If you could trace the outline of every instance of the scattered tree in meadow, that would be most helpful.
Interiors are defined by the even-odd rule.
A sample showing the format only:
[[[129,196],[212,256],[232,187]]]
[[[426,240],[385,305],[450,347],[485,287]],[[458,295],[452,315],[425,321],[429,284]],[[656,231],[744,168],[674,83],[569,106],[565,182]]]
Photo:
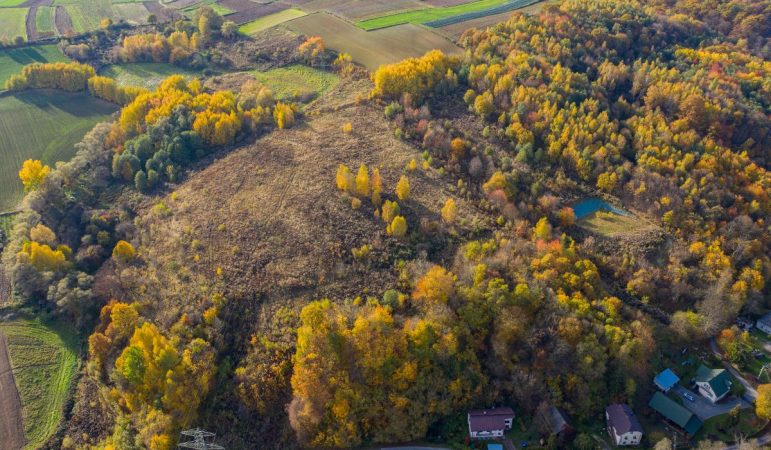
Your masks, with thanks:
[[[290,128],[294,124],[295,118],[295,114],[294,110],[292,106],[284,103],[279,102],[275,105],[273,114],[276,125],[279,129]]]
[[[123,240],[119,240],[115,246],[112,253],[115,258],[123,262],[127,262],[133,259],[135,255],[135,251],[133,246],[128,242]]]
[[[407,231],[407,224],[406,219],[402,216],[396,216],[387,227],[387,234],[399,238],[405,236]]]
[[[457,208],[454,200],[450,197],[445,203],[441,210],[441,216],[445,223],[450,224],[454,223],[457,213]]]
[[[365,198],[369,196],[370,192],[370,179],[367,167],[363,164],[361,164],[358,170],[355,180],[356,195]]]
[[[410,187],[408,178],[404,175],[402,175],[397,183],[395,190],[397,196],[400,200],[404,201],[409,197],[410,191]]]
[[[382,181],[380,174],[379,168],[375,168],[372,170],[371,183],[371,200],[374,205],[378,207],[381,203]]]

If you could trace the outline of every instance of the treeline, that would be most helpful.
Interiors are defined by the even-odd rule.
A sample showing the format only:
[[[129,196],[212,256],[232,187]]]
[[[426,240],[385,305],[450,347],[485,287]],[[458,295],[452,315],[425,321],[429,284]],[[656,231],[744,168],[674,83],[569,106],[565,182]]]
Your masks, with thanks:
[[[6,81],[5,88],[10,91],[19,91],[27,89],[56,89],[71,92],[78,92],[87,91],[93,96],[118,105],[125,105],[132,101],[140,94],[146,92],[144,88],[119,86],[113,78],[98,76],[90,65],[74,62],[70,63],[36,63],[25,66],[20,74],[13,75]]]

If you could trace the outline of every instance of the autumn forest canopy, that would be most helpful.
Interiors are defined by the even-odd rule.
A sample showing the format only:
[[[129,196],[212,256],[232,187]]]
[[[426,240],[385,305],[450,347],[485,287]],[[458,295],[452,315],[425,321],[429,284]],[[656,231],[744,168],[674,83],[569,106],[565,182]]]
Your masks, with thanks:
[[[531,15],[518,14],[487,29],[469,29],[459,39],[464,56],[449,56],[437,51],[382,67],[368,77],[345,54],[332,55],[316,37],[296,46],[295,62],[333,71],[343,79],[335,95],[351,97],[331,106],[305,106],[275,98],[269,88],[253,81],[220,89],[175,74],[153,90],[126,88],[80,64],[34,64],[7,82],[8,90],[44,88],[86,92],[123,107],[114,121],[97,125],[79,145],[76,157],[53,168],[28,160],[19,173],[27,194],[2,259],[18,302],[38,314],[72,321],[88,343],[71,419],[59,437],[72,448],[169,450],[176,447],[181,430],[208,423],[234,448],[246,448],[257,439],[268,448],[338,448],[429,440],[463,446],[468,408],[507,405],[526,418],[554,404],[579,424],[594,423],[610,402],[646,406],[663,352],[722,336],[740,314],[760,315],[771,309],[771,175],[771,7],[764,1],[674,1],[566,0]],[[197,209],[177,196],[194,182],[200,202],[214,201],[218,188],[191,176],[244,147],[261,152],[263,139],[303,130],[324,133],[315,121],[345,113],[347,107],[385,126],[384,147],[406,146],[412,153],[406,164],[368,155],[380,149],[346,147],[346,159],[329,161],[322,194],[334,200],[294,211],[299,216],[312,215],[329,272],[309,274],[243,249],[243,240],[217,240],[250,216],[235,208],[233,223],[192,226],[181,218]],[[122,60],[198,64],[222,25],[204,15],[195,28],[126,37],[118,46]],[[643,227],[608,237],[587,232],[570,206],[588,196],[622,205]],[[250,291],[249,279],[285,271],[288,284]],[[268,170],[259,167],[237,167],[220,183],[237,185]],[[270,220],[260,226],[266,246],[294,245],[271,237],[290,232]],[[329,147],[357,138],[358,128],[341,118]],[[292,202],[238,197],[276,214]],[[299,164],[277,151],[269,154],[288,165]],[[286,188],[299,181],[281,171]]]

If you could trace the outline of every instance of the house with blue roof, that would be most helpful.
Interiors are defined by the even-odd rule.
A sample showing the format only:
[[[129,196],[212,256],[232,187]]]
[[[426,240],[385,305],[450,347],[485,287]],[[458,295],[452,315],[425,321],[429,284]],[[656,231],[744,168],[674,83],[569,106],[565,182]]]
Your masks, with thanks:
[[[654,384],[662,391],[666,393],[680,381],[679,377],[670,369],[668,368],[655,376],[654,380]]]
[[[487,446],[487,450],[503,450],[503,446],[502,444],[492,443],[488,443]]]

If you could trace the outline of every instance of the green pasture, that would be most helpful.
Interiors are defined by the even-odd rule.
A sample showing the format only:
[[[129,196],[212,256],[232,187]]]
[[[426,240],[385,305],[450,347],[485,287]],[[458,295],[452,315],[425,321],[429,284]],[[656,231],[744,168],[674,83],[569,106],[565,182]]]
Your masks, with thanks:
[[[37,10],[35,20],[36,25],[36,29],[38,33],[52,33],[56,31],[54,25],[54,8],[50,7],[39,7]]]
[[[508,0],[478,0],[454,6],[421,9],[386,15],[360,21],[355,24],[365,30],[371,30],[393,26],[407,23],[420,24],[461,14],[477,11],[502,5],[508,2]]]
[[[60,51],[56,45],[53,44],[49,45],[35,46],[4,50],[0,50],[0,91],[4,89],[5,82],[11,75],[19,73],[25,65],[35,63],[55,62],[68,60],[68,58]]]
[[[31,90],[12,95],[6,94],[0,96],[0,184],[3,188],[0,197],[0,211],[14,209],[23,195],[23,187],[18,178],[18,172],[25,159],[41,159],[45,164],[52,165],[56,162],[69,160],[75,153],[74,145],[97,123],[108,119],[110,114],[118,109],[115,105],[96,99],[85,93],[68,93],[59,91],[39,90]]]
[[[20,394],[23,409],[24,429],[28,442],[27,449],[39,448],[51,434],[55,432],[63,416],[63,410],[77,366],[78,343],[74,332],[62,326],[49,326],[38,321],[22,320],[16,320],[8,322],[0,322],[0,331],[6,335],[13,372]]]
[[[257,80],[273,91],[275,97],[280,100],[291,100],[303,97],[310,97],[314,98],[322,95],[340,81],[337,75],[306,66],[302,65],[293,65],[285,67],[273,69],[262,72],[259,71],[253,72]]]
[[[114,78],[120,86],[138,86],[153,89],[159,85],[163,80],[172,75],[177,74],[183,75],[189,78],[200,76],[200,71],[183,68],[165,63],[128,63],[130,64],[110,65],[100,70],[99,74],[103,76]]]
[[[29,8],[2,8],[0,11],[0,39],[12,39],[18,36],[22,36],[25,40],[27,39],[26,28],[26,15]]]
[[[239,31],[244,34],[251,35],[296,18],[301,17],[306,15],[306,13],[296,8],[291,8],[276,13],[265,16],[244,24],[239,27]]]

